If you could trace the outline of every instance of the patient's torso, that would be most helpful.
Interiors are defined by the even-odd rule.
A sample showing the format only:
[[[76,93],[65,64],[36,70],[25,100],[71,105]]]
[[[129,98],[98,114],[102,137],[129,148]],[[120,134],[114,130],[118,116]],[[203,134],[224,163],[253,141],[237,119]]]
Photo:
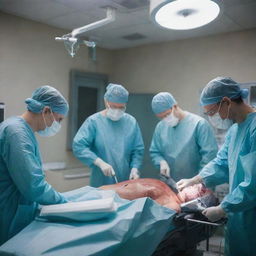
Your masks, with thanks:
[[[146,179],[130,180],[111,185],[102,186],[101,189],[108,190],[113,190],[122,198],[126,199],[131,200],[143,197],[149,197],[154,200],[158,203],[166,207],[173,209],[173,210],[180,211],[180,204],[184,201],[170,189],[168,185],[161,181],[156,179],[144,178]]]

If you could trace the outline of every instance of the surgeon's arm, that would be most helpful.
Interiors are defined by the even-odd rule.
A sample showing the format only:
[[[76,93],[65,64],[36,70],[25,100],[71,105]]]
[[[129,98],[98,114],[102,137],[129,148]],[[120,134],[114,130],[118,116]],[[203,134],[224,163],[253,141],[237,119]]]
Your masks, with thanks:
[[[210,162],[200,171],[198,175],[201,177],[206,187],[212,187],[220,184],[227,183],[229,179],[228,157],[228,147],[230,139],[230,132],[231,128],[230,129],[226,136],[225,141],[221,148],[217,154],[216,158],[215,158]]]
[[[138,124],[136,121],[136,126],[134,131],[133,148],[131,154],[131,159],[130,168],[135,168],[139,169],[141,167],[143,159],[144,149],[144,145],[140,129]]]
[[[27,135],[21,134],[16,133],[8,136],[6,142],[4,146],[4,159],[11,178],[22,195],[28,200],[36,202],[40,204],[53,204],[64,203],[68,201],[59,193],[53,189],[51,185],[46,182],[44,174],[42,170],[41,160],[36,156],[35,150],[38,150],[32,141]]]
[[[218,149],[215,137],[213,131],[211,127],[206,120],[201,120],[198,124],[196,133],[197,139],[197,143],[199,148],[199,152],[201,156],[200,167],[199,171],[207,164],[216,157],[216,156]]]
[[[153,163],[159,170],[160,166],[160,161],[165,160],[161,150],[161,138],[159,132],[159,123],[155,129],[151,143],[150,150],[150,155]]]
[[[243,155],[238,156],[238,162],[233,164],[236,164],[236,175],[242,177],[243,177],[243,181],[230,193],[222,200],[221,206],[225,212],[230,212],[245,211],[256,207],[256,173],[255,169],[256,165],[256,131],[253,132],[255,133],[251,136],[250,140],[252,143],[250,153]]]
[[[74,155],[82,162],[86,165],[90,166],[94,163],[98,156],[91,150],[92,145],[95,138],[95,129],[92,121],[89,117],[83,124],[78,131],[73,141],[73,147],[72,145]]]

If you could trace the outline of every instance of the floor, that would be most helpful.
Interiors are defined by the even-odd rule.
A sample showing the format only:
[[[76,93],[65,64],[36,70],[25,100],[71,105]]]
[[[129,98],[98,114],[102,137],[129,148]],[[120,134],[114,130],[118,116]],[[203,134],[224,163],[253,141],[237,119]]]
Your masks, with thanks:
[[[209,241],[209,251],[206,251],[206,241],[201,242],[197,247],[198,251],[201,251],[203,256],[223,256],[224,248],[224,240],[223,236],[217,235],[212,237],[211,237]]]

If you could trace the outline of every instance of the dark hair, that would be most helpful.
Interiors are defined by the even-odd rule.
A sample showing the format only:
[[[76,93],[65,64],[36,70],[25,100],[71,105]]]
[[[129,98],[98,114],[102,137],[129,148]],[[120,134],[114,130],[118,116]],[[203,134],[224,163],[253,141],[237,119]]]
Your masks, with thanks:
[[[238,98],[232,99],[230,100],[236,103],[236,104],[240,104],[243,103],[243,100],[241,96]]]

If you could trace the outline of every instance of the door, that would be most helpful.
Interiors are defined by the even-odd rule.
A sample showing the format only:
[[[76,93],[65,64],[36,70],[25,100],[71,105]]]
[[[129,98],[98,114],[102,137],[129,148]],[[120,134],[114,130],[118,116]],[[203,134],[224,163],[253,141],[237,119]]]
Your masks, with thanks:
[[[68,138],[68,149],[72,151],[72,143],[75,136],[78,130],[85,120],[89,116],[103,109],[104,107],[104,96],[105,90],[107,83],[107,76],[99,74],[95,74],[76,71],[71,71],[70,96],[70,113],[69,117]]]

